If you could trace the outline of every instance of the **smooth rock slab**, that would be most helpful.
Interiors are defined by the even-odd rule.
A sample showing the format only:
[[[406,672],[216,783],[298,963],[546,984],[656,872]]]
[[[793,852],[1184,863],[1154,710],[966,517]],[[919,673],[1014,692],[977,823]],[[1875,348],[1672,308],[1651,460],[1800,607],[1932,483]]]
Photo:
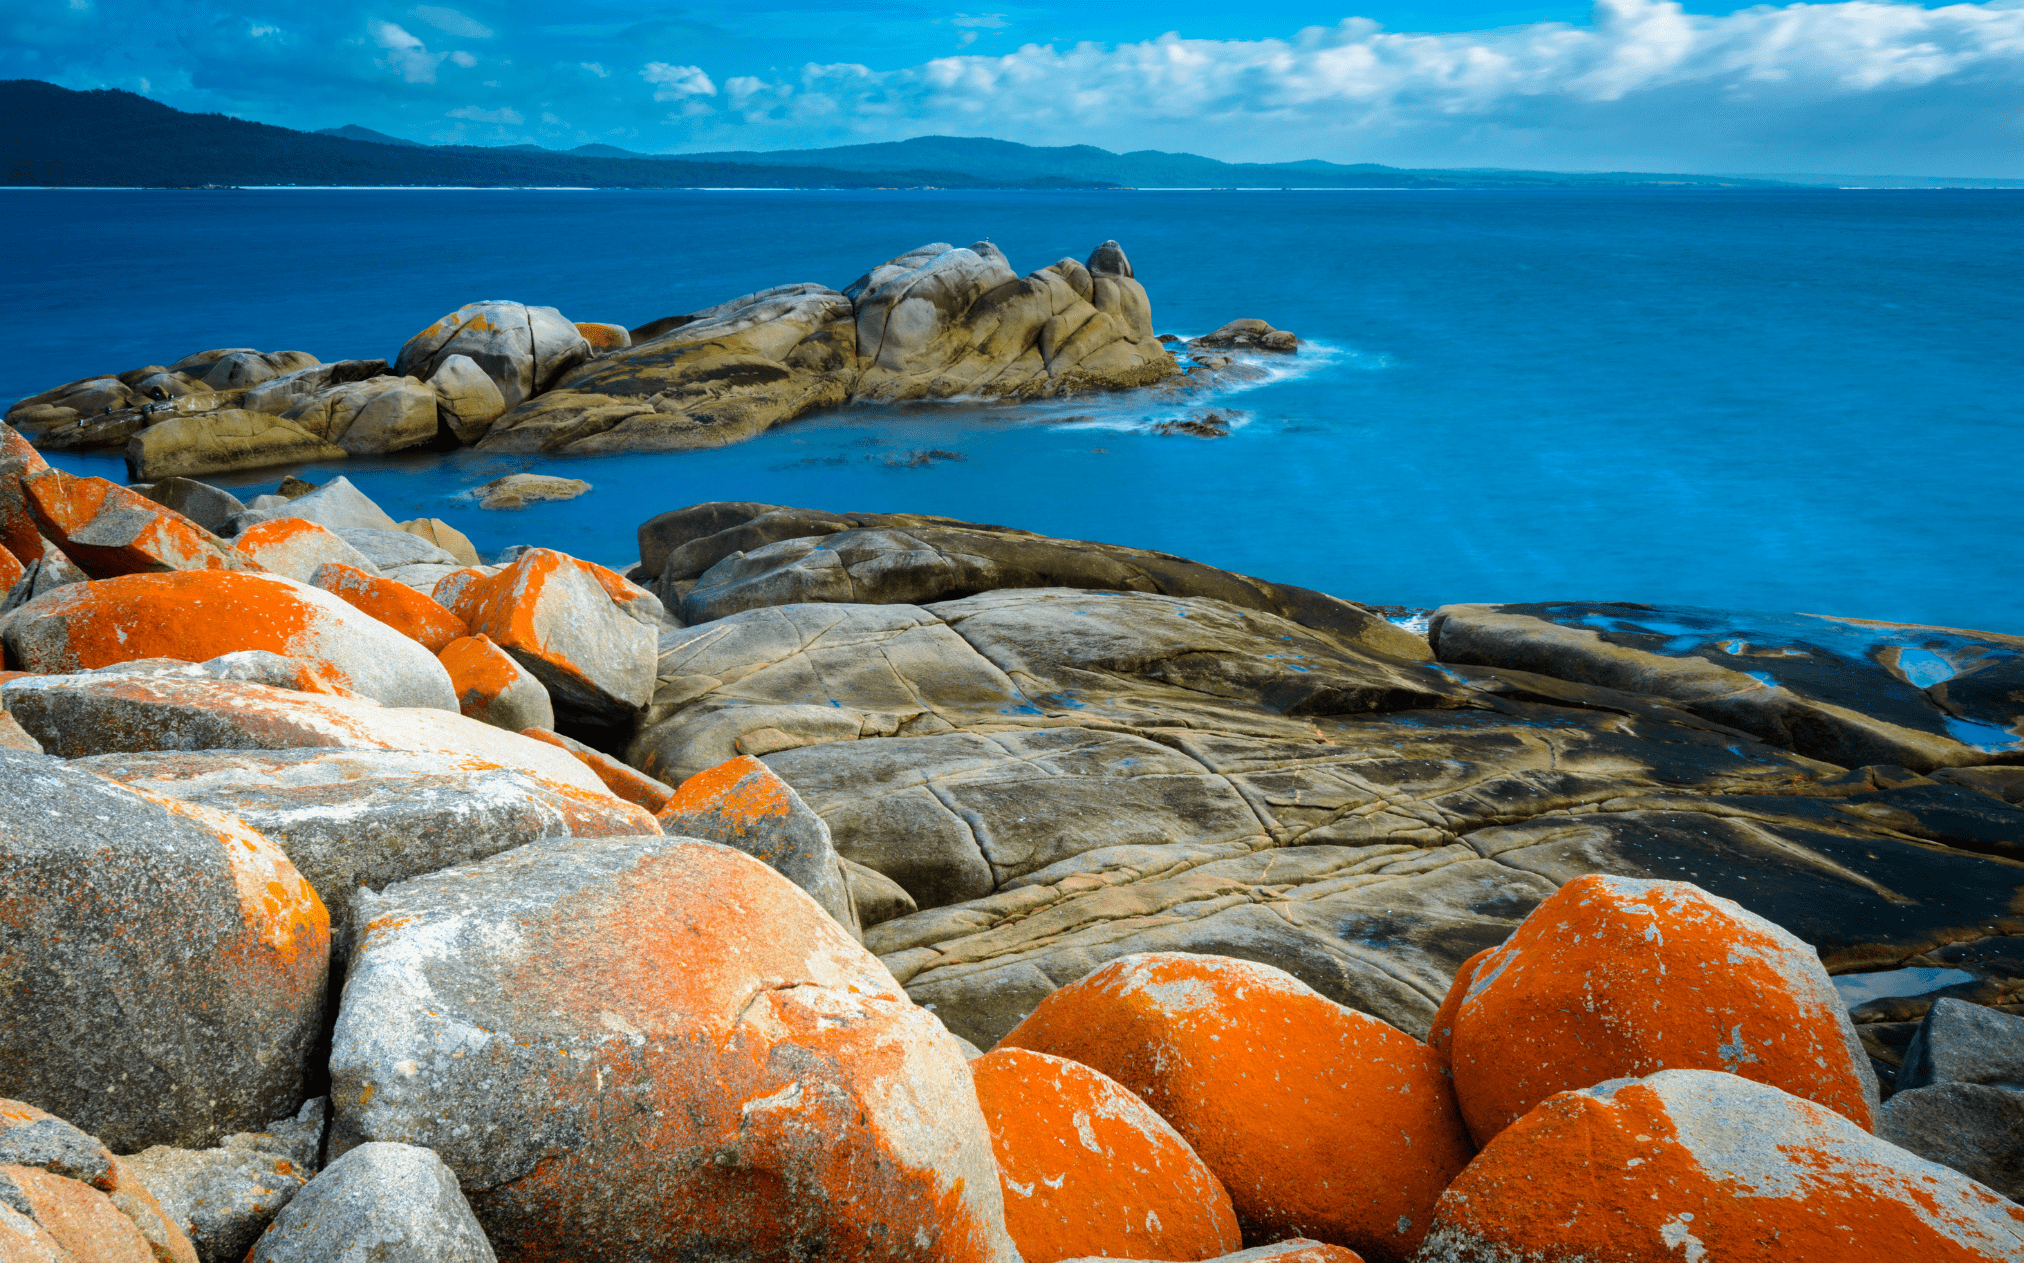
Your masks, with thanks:
[[[750,856],[708,843],[657,838],[542,842],[389,889],[379,900],[348,980],[332,1051],[335,1153],[392,1136],[436,1150],[455,1174],[503,1260],[567,1257],[619,1261],[723,1257],[784,1261],[820,1252],[847,1259],[1014,1263],[984,1121],[956,1042],[804,893]]]
[[[430,1150],[405,1144],[379,1142],[359,1146],[335,1161],[290,1202],[254,1246],[247,1263],[494,1263],[496,1258],[449,1168]]]
[[[139,793],[42,756],[0,749],[0,971],[0,1093],[63,1116],[115,1149],[130,1151],[156,1144],[197,1147],[295,1110],[304,1098],[312,1045],[320,1031],[329,954],[329,921],[324,905],[280,850],[229,815]]]

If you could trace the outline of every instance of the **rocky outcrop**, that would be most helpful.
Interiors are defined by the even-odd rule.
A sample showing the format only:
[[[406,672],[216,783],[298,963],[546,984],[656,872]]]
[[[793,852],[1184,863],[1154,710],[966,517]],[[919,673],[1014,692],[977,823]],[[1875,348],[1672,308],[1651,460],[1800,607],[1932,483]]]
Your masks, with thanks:
[[[185,477],[282,464],[297,464],[342,459],[349,453],[316,433],[282,417],[241,409],[227,409],[164,420],[133,435],[125,446],[129,478],[144,482],[180,476]]]
[[[591,347],[581,334],[552,307],[526,306],[517,302],[488,301],[468,304],[443,317],[410,339],[400,350],[393,369],[397,375],[428,381],[453,357],[467,358],[493,382],[507,408],[548,390],[563,373],[589,356]]]

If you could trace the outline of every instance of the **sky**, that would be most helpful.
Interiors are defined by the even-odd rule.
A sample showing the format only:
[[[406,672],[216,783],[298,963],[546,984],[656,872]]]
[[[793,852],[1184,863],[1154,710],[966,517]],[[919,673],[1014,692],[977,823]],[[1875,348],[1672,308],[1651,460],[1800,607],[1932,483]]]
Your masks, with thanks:
[[[1322,160],[1400,165],[1699,172],[1808,172],[2024,178],[2024,0],[1929,6],[1866,0],[1690,10],[1664,0],[1601,0],[1596,4],[1405,0],[1176,0],[1163,4],[976,1],[976,12],[911,0],[823,8],[764,0],[701,8],[591,0],[472,0],[418,5],[376,0],[0,0],[0,78],[41,78],[72,88],[122,87],[184,110],[213,111],[308,130],[351,123],[426,143],[577,145],[598,142],[648,153],[819,147],[936,134],[1191,152],[1232,161]]]

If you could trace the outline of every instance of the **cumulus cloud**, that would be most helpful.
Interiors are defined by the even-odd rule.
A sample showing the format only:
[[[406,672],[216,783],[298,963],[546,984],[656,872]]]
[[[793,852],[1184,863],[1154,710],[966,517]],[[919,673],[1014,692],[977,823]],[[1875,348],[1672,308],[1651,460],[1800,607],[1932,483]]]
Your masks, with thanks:
[[[369,22],[368,30],[374,42],[385,51],[377,63],[398,73],[407,83],[435,83],[437,67],[446,55],[428,53],[423,41],[399,26],[385,21]]]
[[[695,96],[715,96],[718,90],[710,77],[699,67],[691,65],[673,65],[661,62],[652,62],[641,70],[641,77],[654,86],[653,99],[657,102],[667,102]]]

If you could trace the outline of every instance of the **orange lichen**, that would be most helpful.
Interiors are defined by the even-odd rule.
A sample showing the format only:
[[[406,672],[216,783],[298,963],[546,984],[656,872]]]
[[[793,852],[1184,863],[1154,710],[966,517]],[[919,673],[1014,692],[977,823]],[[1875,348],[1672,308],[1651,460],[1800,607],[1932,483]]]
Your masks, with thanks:
[[[1434,1018],[1425,1042],[1444,1069],[1450,1065],[1450,1048],[1455,1020],[1463,997],[1479,963],[1493,952],[1495,948],[1486,948],[1469,957],[1458,970],[1448,992]]]
[[[434,597],[466,623],[473,634],[484,633],[497,645],[538,659],[559,675],[579,682],[595,693],[596,686],[578,664],[551,648],[541,626],[544,587],[567,569],[595,572],[596,566],[551,550],[536,549],[524,554],[498,573],[489,576],[470,570],[452,572],[437,582]]]
[[[94,1263],[154,1263],[154,1252],[133,1222],[120,1212],[108,1197],[82,1183],[29,1167],[0,1163],[0,1179],[5,1179],[27,1204],[32,1221],[72,1259]],[[0,1243],[0,1257],[34,1259],[37,1254],[12,1252]]]
[[[51,467],[23,475],[20,484],[28,507],[41,531],[84,569],[95,576],[193,570],[260,571],[262,567],[181,514],[103,478],[78,478]],[[105,529],[103,519],[119,514],[118,531]],[[100,526],[88,544],[77,538],[95,525]]]
[[[0,546],[0,592],[12,588],[25,575],[25,565],[11,552]]]
[[[592,771],[614,795],[651,813],[660,812],[671,800],[670,792],[665,785],[607,754],[563,737],[547,728],[522,729],[520,735],[566,750]]]
[[[422,644],[433,653],[441,654],[448,645],[468,635],[466,623],[430,597],[398,581],[370,574],[343,563],[326,563],[316,571],[315,585]]]
[[[592,347],[601,350],[621,349],[631,344],[623,327],[604,323],[576,323],[574,327]]]
[[[1535,909],[1505,943],[1478,962],[1467,981],[1459,977],[1444,1009],[1453,1008],[1449,1052],[1458,1100],[1472,1133],[1481,1144],[1550,1095],[1619,1078],[1637,1078],[1670,1068],[1726,1071],[1822,1103],[1867,1128],[1872,1122],[1861,1073],[1863,1052],[1845,1026],[1841,1003],[1812,949],[1770,923],[1688,884],[1587,875],[1569,882]]]
[[[463,714],[472,715],[481,713],[513,687],[529,679],[524,669],[484,634],[456,638],[438,651],[438,658],[450,676]]]
[[[1324,998],[1282,971],[1243,960],[1176,953],[1150,953],[1123,958],[1049,995],[998,1046],[1052,1053],[1093,1067],[1137,1093],[1186,1139],[1229,1191],[1248,1239],[1275,1240],[1298,1235],[1350,1247],[1381,1263],[1399,1263],[1411,1255],[1426,1232],[1434,1200],[1474,1152],[1446,1079],[1428,1048],[1393,1027]]]
[[[759,759],[741,755],[685,779],[658,814],[663,818],[692,811],[718,814],[734,832],[742,834],[770,819],[783,819],[791,814],[792,806],[787,785]]]
[[[330,936],[328,911],[318,895],[279,848],[230,813],[177,799],[142,788],[128,787],[136,794],[181,817],[195,821],[215,833],[234,883],[245,924],[253,942],[269,950],[283,965],[294,965],[300,957],[327,958]]]
[[[0,544],[25,564],[41,558],[44,548],[44,542],[25,497],[21,479],[49,468],[45,459],[11,426],[0,424]]]
[[[976,1089],[989,1128],[1005,1199],[1007,1228],[1026,1263],[1048,1263],[1084,1257],[1189,1261],[1207,1259],[1240,1249],[1241,1238],[1229,1194],[1188,1144],[1141,1100],[1092,1068],[1061,1058],[1016,1048],[1002,1048],[970,1063]]]

